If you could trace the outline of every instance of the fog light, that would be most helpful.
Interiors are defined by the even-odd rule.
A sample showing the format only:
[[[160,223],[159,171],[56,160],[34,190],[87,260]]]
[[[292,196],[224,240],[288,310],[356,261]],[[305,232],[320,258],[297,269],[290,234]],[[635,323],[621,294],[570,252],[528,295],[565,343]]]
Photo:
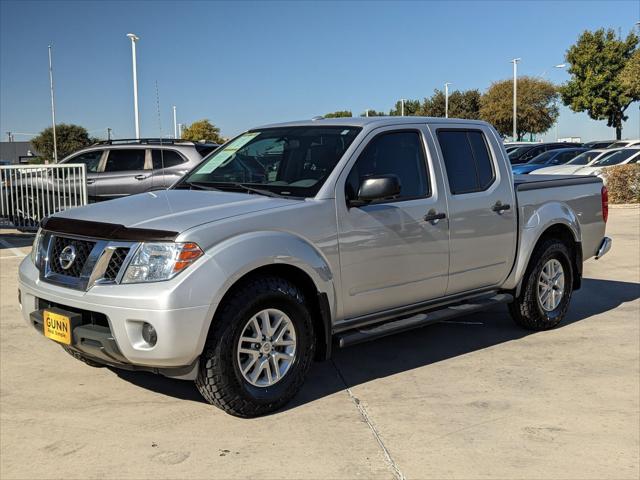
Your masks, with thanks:
[[[151,346],[155,345],[157,341],[157,334],[155,329],[152,325],[148,323],[144,323],[142,327],[142,336],[144,341]]]

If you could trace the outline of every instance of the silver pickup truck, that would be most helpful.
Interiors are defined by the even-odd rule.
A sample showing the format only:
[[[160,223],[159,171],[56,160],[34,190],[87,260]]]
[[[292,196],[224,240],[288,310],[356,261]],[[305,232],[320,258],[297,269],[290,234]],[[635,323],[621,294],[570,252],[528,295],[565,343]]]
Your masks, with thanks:
[[[519,326],[540,331],[556,326],[566,314],[573,291],[580,287],[583,260],[605,255],[612,241],[604,235],[608,209],[606,189],[597,177],[513,176],[507,155],[497,132],[485,122],[413,117],[378,117],[316,120],[272,125],[247,131],[225,144],[171,188],[66,211],[45,219],[35,240],[32,255],[22,262],[19,273],[19,295],[24,318],[35,329],[87,364],[156,372],[171,377],[193,380],[206,400],[235,416],[252,417],[276,410],[290,400],[300,388],[313,359],[328,359],[331,350],[505,303]]]

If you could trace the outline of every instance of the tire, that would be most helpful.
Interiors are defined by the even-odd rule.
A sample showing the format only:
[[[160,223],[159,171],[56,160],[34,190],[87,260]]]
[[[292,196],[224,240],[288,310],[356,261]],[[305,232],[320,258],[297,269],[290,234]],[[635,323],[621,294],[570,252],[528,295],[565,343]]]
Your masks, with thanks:
[[[532,255],[524,277],[520,294],[509,306],[509,310],[512,317],[517,324],[529,330],[542,331],[556,327],[566,316],[573,289],[573,265],[570,251],[564,243],[557,239],[550,239],[537,246]],[[546,275],[557,263],[561,264],[564,282],[559,300],[551,301],[545,293],[550,290],[541,293],[540,288],[547,289],[543,286],[539,286],[539,281],[546,284],[546,279],[542,274],[547,265]],[[560,291],[554,288],[554,295],[558,295]],[[543,302],[550,302],[544,306]]]
[[[102,364],[89,359],[78,352],[65,346],[61,347],[69,354],[77,360],[81,361],[89,366],[96,368],[103,368],[106,366]]]
[[[301,388],[315,354],[315,336],[311,317],[302,290],[287,280],[272,276],[261,276],[249,280],[236,289],[222,305],[214,318],[200,362],[196,385],[202,396],[210,403],[232,415],[245,418],[255,417],[276,411],[292,399]],[[274,346],[279,342],[274,336],[266,338],[269,343],[273,340],[273,352],[270,343],[267,350],[272,355],[278,355],[277,349],[292,348],[295,354],[286,368],[286,360],[275,359],[275,368],[263,352],[268,345],[249,342],[248,346],[260,354],[260,358],[246,355],[247,348],[240,349],[240,339],[253,338],[254,333],[248,333],[254,319],[258,319],[258,327],[264,327],[265,310],[269,319],[269,312],[292,327],[287,330],[288,340],[280,343],[293,343],[293,347]],[[249,378],[264,361],[268,365],[252,383]],[[278,373],[280,379],[269,385],[258,385],[259,382],[267,383],[284,367],[284,373]],[[253,369],[243,373],[246,367],[241,362],[244,354],[247,366],[255,362]],[[268,319],[268,325],[282,324],[275,320]],[[247,346],[246,340],[242,341],[243,348]],[[278,317],[274,312],[285,315]],[[266,374],[266,368],[272,373]],[[256,338],[260,337],[258,330]]]

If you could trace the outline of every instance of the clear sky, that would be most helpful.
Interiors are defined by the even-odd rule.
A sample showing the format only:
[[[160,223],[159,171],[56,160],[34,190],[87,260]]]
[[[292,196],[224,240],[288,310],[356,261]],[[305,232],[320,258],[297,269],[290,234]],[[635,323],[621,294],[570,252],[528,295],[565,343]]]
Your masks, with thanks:
[[[567,79],[566,72],[552,67],[564,61],[564,53],[583,30],[609,26],[626,35],[640,18],[640,0],[606,1],[329,2],[243,2],[169,1],[117,2],[0,1],[0,132],[6,141],[6,132],[35,133],[50,125],[47,44],[53,43],[57,121],[83,125],[94,135],[105,135],[106,127],[112,127],[116,137],[130,137],[134,135],[130,41],[125,36],[129,31],[139,35],[138,53],[141,135],[159,137],[160,131],[156,102],[156,80],[159,88],[162,134],[173,134],[171,105],[177,105],[179,122],[187,123],[209,117],[227,137],[259,124],[313,117],[335,110],[350,109],[357,115],[366,108],[388,111],[399,98],[422,98],[449,81],[453,88],[485,90],[493,81],[511,77],[511,57],[522,57],[519,73],[561,82]],[[613,138],[614,132],[605,125],[562,107],[558,130],[559,136],[579,136],[585,140]],[[623,137],[640,137],[639,104],[629,107],[629,120],[624,126]],[[555,138],[555,130],[550,131],[546,139]],[[29,138],[17,135],[16,141]]]

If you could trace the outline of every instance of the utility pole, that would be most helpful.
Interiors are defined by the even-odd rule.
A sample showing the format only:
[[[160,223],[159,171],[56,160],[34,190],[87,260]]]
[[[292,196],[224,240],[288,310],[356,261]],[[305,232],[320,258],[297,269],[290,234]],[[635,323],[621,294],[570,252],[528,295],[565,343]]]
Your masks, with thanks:
[[[107,140],[110,141],[111,139],[111,135],[112,129],[108,127],[107,130]]]
[[[183,124],[182,123],[178,123],[178,138],[181,139],[182,137]]]
[[[176,139],[178,138],[177,121],[176,111],[176,107],[175,105],[171,108],[173,108],[173,115],[174,133],[174,139]]]
[[[449,82],[447,82],[443,85],[445,85],[445,118],[448,118],[448,113],[449,95],[449,85],[451,85],[451,83]]]
[[[517,65],[521,58],[515,58],[510,61],[513,63],[513,131],[512,133],[513,141],[518,141],[517,132]]]
[[[54,163],[57,163],[58,159],[57,154],[57,146],[56,129],[55,110],[54,93],[54,89],[52,67],[52,45],[48,45],[49,70],[50,84],[51,107],[52,115],[53,142],[54,156]]]
[[[404,111],[405,99],[401,99],[400,102],[401,100],[401,116],[404,116]]]
[[[136,139],[140,140],[139,114],[138,105],[138,93],[137,70],[136,43],[139,39],[139,37],[132,33],[125,35],[131,39],[132,55],[133,77],[134,103],[134,111],[135,129]]]
[[[8,131],[6,133],[8,137],[8,141],[11,142],[13,141],[12,132]]]

